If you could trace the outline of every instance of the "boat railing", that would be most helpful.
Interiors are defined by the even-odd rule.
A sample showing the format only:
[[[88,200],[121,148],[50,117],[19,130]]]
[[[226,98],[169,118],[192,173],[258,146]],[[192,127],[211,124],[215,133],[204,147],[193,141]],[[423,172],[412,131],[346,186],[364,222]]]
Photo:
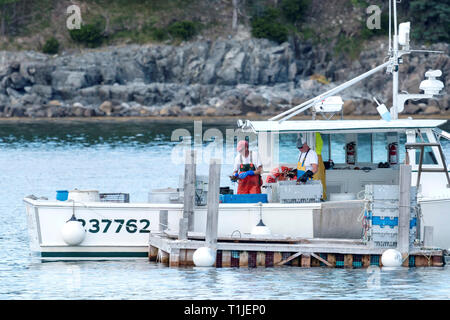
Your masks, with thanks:
[[[446,176],[448,184],[447,183],[447,188],[450,188],[450,179],[446,163],[444,154],[440,143],[406,143],[404,148],[408,151],[410,149],[419,149],[420,151],[419,161],[418,168],[418,174],[416,186],[419,187],[420,183],[421,173],[424,172],[443,172]],[[437,147],[440,155],[443,166],[442,168],[423,168],[423,163],[424,151],[425,147]],[[409,164],[409,156],[407,151],[406,154],[406,163]]]

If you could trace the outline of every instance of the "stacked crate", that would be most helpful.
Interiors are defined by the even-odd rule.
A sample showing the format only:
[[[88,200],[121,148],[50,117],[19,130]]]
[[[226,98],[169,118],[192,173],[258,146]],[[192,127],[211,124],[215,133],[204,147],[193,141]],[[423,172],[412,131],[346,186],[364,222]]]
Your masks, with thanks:
[[[277,186],[278,198],[281,203],[307,203],[320,202],[322,197],[322,192],[323,188],[320,180],[312,180],[305,183],[297,184],[296,181],[278,181]]]
[[[410,206],[411,204],[410,213],[410,236],[409,238],[410,242],[410,246],[413,246],[415,241],[416,240],[418,235],[417,231],[418,227],[418,216],[419,218],[418,212],[419,208],[417,202],[417,187],[413,186],[415,187],[411,187],[410,196]]]
[[[365,190],[365,196],[366,200],[369,200],[369,219],[371,222],[371,237],[370,235],[371,244],[375,247],[393,248],[397,246],[398,230],[399,202],[399,189],[398,185],[366,185]]]
[[[370,236],[371,243],[374,247],[393,248],[397,247],[398,229],[399,205],[399,185],[366,185],[365,190],[365,199],[369,201],[369,217],[371,229]],[[410,238],[410,245],[413,246],[417,233],[417,205],[416,188],[412,186],[410,194]]]

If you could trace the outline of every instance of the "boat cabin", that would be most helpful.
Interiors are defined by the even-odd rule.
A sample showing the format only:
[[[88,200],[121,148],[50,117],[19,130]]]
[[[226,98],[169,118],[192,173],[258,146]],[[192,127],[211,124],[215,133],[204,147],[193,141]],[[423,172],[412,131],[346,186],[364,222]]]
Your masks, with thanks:
[[[280,122],[276,121],[247,121],[243,128],[244,132],[256,134],[257,139],[258,151],[262,161],[264,170],[263,181],[266,186],[266,178],[274,168],[284,166],[296,169],[299,152],[295,145],[299,133],[305,137],[310,148],[316,149],[316,133],[320,133],[323,143],[321,155],[326,167],[326,198],[329,200],[345,194],[356,199],[358,193],[364,190],[366,184],[398,184],[399,174],[399,164],[404,163],[407,157],[412,168],[413,175],[411,184],[415,185],[420,157],[420,150],[413,149],[405,150],[405,143],[439,143],[439,131],[438,126],[444,124],[447,120],[422,120],[403,119],[394,121],[372,120],[305,120]],[[434,169],[443,168],[443,161],[438,147],[424,147],[423,168]],[[432,182],[436,187],[441,184],[446,187],[447,182],[443,174],[434,173],[422,176],[422,183],[427,184]]]

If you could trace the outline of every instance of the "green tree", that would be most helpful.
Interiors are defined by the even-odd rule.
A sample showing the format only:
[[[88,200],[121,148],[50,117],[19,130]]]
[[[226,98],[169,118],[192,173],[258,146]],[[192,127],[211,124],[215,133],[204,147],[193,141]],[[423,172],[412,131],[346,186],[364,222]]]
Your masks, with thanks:
[[[197,27],[195,23],[191,21],[177,21],[168,26],[167,30],[168,30],[169,34],[176,38],[184,40],[188,40],[192,38],[197,32]]]
[[[281,10],[284,17],[289,21],[293,23],[303,20],[304,16],[304,14],[310,3],[310,0],[283,0],[281,3]]]
[[[287,41],[288,34],[288,30],[286,26],[281,22],[280,17],[280,10],[273,8],[267,8],[260,16],[256,16],[251,19],[252,35],[257,38],[266,38],[271,40],[280,43]]]
[[[10,5],[18,3],[21,0],[0,0],[0,35],[4,36],[5,34],[6,36],[7,26],[7,22],[11,20],[16,16],[15,7]],[[14,12],[11,14],[8,10],[12,8],[13,8]]]
[[[411,21],[412,38],[419,40],[434,42],[448,42],[450,39],[450,33],[449,29],[450,23],[450,5],[449,1],[435,0],[413,0],[409,2],[409,14]]]
[[[58,53],[59,49],[59,42],[56,38],[52,37],[53,38],[48,39],[44,45],[43,48],[43,53],[50,54],[54,54]]]
[[[104,21],[98,17],[93,23],[89,24],[83,24],[80,29],[69,30],[70,37],[75,41],[83,44],[91,48],[100,46],[103,43],[104,37],[103,33],[104,29]]]

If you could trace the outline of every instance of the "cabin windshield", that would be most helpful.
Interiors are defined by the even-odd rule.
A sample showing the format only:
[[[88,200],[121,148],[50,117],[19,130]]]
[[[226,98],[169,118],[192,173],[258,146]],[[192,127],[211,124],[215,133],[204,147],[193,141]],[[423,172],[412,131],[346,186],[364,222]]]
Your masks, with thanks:
[[[388,147],[390,143],[397,142],[397,148],[398,158],[397,163],[402,163],[405,159],[405,153],[406,133],[386,132],[384,133],[354,133],[348,134],[344,133],[320,134],[323,141],[322,154],[323,161],[331,160],[338,165],[347,165],[345,144],[352,142],[356,142],[356,160],[355,164],[368,165],[377,165],[381,163],[389,162],[388,153]],[[296,163],[299,152],[296,147],[297,133],[280,134],[280,140],[279,159],[281,163]],[[423,159],[430,162],[430,157],[435,157],[428,155]],[[310,143],[310,147],[315,148]]]
[[[433,148],[428,146],[424,148],[423,163],[424,164],[432,164],[430,165],[438,164],[437,160],[432,149]],[[420,132],[416,132],[416,142],[423,143],[429,143],[428,135],[419,131]],[[416,156],[416,163],[418,166],[420,159],[420,152],[418,149],[415,154]]]

